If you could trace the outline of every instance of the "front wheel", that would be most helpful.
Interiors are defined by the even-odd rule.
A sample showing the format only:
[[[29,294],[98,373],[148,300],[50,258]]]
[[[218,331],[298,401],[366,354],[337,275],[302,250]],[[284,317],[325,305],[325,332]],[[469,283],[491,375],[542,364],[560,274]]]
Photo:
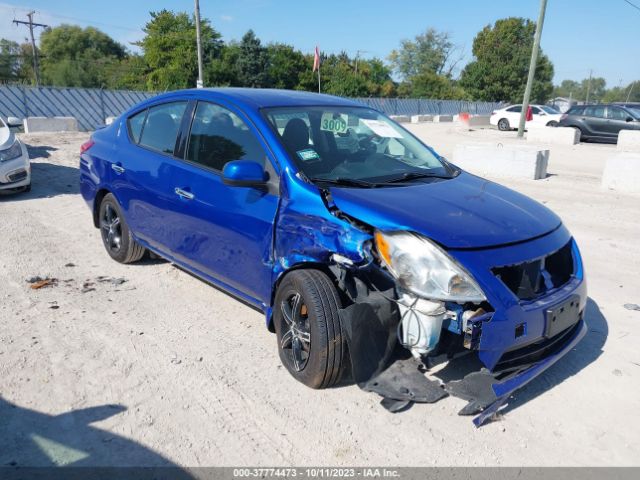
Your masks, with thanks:
[[[129,228],[122,214],[122,211],[117,201],[113,195],[109,193],[102,200],[99,211],[99,226],[104,246],[111,258],[120,263],[131,263],[140,260],[143,256],[145,252],[145,248],[138,244],[133,237]]]
[[[556,121],[551,121],[547,123],[546,126],[551,127],[556,127],[558,126],[558,122]]]
[[[340,301],[336,288],[326,274],[318,270],[296,270],[286,275],[276,293],[274,313],[274,323],[277,337],[280,360],[295,379],[312,388],[318,389],[330,387],[338,381],[345,366],[346,344],[339,315]]]

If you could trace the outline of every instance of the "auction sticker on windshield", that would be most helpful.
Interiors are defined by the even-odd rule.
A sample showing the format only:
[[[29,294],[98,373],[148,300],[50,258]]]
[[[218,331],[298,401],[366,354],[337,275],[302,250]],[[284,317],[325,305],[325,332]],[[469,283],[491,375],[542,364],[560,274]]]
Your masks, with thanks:
[[[362,123],[365,125],[377,135],[384,138],[402,138],[402,135],[399,133],[388,124],[382,121],[377,120],[365,119],[361,119]]]
[[[303,161],[308,162],[313,161],[321,159],[320,158],[318,154],[315,150],[311,149],[305,149],[296,152],[299,158]]]
[[[337,115],[331,112],[327,112],[322,114],[321,123],[321,130],[325,131],[329,131],[335,133],[345,133],[347,130],[347,122],[346,115]]]

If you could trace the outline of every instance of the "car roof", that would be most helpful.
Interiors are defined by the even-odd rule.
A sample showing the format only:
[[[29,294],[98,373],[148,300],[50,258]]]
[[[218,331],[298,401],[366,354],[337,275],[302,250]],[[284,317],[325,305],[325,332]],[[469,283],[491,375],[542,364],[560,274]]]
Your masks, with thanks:
[[[181,90],[169,93],[168,96],[184,93],[197,94],[201,99],[212,98],[224,98],[242,106],[254,109],[273,107],[300,106],[339,106],[360,107],[365,106],[360,103],[347,99],[331,95],[314,93],[310,92],[279,89],[268,89],[227,87],[225,88],[215,88],[193,89]]]

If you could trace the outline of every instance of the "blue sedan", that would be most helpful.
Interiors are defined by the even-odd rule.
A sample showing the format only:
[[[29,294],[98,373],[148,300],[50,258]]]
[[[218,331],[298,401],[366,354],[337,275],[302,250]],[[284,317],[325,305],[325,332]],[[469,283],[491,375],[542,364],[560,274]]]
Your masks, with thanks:
[[[81,148],[81,189],[108,254],[122,264],[138,261],[152,251],[265,313],[267,328],[275,333],[281,361],[295,379],[312,388],[327,388],[339,382],[355,382],[364,390],[377,393],[388,410],[398,412],[414,402],[431,403],[451,394],[469,401],[460,414],[478,414],[474,421],[479,426],[504,405],[512,392],[530,381],[572,349],[585,333],[586,284],[579,250],[572,236],[553,212],[525,196],[461,170],[381,113],[346,99],[302,92],[248,89],[201,89],[166,93],[135,106],[93,135]]]

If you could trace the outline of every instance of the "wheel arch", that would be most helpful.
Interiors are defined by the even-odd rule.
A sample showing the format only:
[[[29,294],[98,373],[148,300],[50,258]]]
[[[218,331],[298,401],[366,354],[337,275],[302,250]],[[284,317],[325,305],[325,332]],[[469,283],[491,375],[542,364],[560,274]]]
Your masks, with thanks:
[[[97,192],[94,198],[92,213],[93,215],[93,221],[95,228],[99,228],[99,212],[102,201],[106,195],[112,192],[106,188],[100,188]]]
[[[274,283],[271,292],[271,305],[267,312],[266,324],[267,328],[270,332],[275,333],[275,328],[273,322],[273,317],[272,313],[275,306],[275,299],[277,290],[286,276],[292,272],[302,270],[317,270],[325,273],[335,285],[337,282],[337,278],[327,264],[313,261],[306,261],[291,266],[279,274]],[[337,286],[335,287],[342,300],[343,293]]]

